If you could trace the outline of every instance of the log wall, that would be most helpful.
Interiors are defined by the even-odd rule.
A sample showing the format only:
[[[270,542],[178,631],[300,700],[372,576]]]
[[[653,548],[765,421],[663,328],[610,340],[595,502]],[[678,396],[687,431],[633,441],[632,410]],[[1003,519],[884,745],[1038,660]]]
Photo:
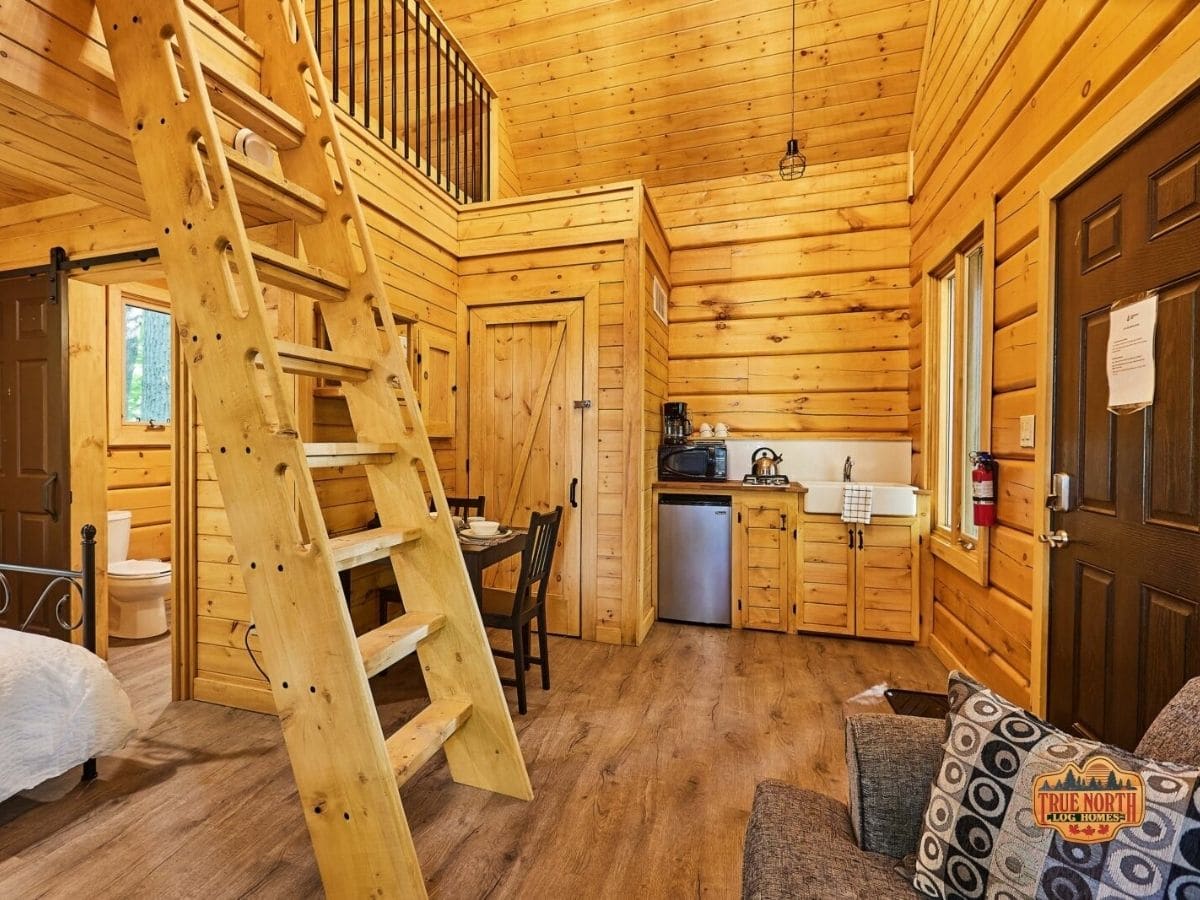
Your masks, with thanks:
[[[967,235],[979,223],[968,220],[980,203],[994,197],[996,226],[992,447],[1000,462],[997,528],[991,530],[989,583],[981,586],[942,562],[935,563],[931,645],[948,665],[961,666],[1017,702],[1038,704],[1042,689],[1031,630],[1044,605],[1034,588],[1035,530],[1042,526],[1033,499],[1045,488],[1031,450],[1018,447],[1018,418],[1036,412],[1037,361],[1045,355],[1049,323],[1038,321],[1039,249],[1039,189],[1042,182],[1185,51],[1200,42],[1200,13],[1191,2],[1144,0],[1127,3],[982,0],[967,17],[955,3],[939,5],[923,67],[912,141],[916,156],[910,275],[913,330],[911,396],[915,479],[927,479],[927,428],[920,411],[924,338],[920,284],[923,273],[941,261],[930,258],[933,248]],[[1047,430],[1038,422],[1039,439]]]
[[[907,162],[901,153],[848,162],[816,165],[799,181],[784,182],[771,172],[652,189],[672,246],[668,373],[670,399],[687,401],[694,422],[724,422],[736,433],[765,437],[831,436],[896,438],[907,435],[909,206],[907,202]]]

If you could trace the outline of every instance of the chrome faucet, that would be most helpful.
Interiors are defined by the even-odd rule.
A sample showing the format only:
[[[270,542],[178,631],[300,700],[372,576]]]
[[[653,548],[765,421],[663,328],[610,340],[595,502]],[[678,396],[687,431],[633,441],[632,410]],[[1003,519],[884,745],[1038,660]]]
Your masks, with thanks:
[[[843,470],[843,481],[849,483],[852,479],[852,471],[854,464],[853,460],[851,456],[847,456],[844,463]]]

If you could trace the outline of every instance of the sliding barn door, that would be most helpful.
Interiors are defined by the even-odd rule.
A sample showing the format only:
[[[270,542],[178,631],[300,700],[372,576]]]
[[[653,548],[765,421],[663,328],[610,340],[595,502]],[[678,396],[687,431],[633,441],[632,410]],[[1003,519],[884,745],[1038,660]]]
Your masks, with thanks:
[[[564,511],[552,580],[548,592],[549,627],[552,632],[574,636],[580,635],[580,593],[581,505],[580,481],[582,474],[582,414],[573,404],[583,396],[583,305],[578,300],[548,303],[477,307],[470,313],[469,493],[486,497],[487,517],[510,525],[527,526],[532,511],[545,512],[562,505]],[[519,557],[486,572],[485,584],[511,589],[516,586]]]
[[[71,549],[68,478],[69,460],[64,322],[63,307],[54,296],[53,277],[48,270],[43,275],[0,278],[0,562],[63,569],[70,568]],[[0,625],[17,628],[25,621],[49,579],[31,576],[8,576],[12,594],[7,610],[0,618]],[[30,632],[64,636],[54,613],[54,603],[64,592],[60,589],[52,593],[29,625]],[[96,386],[102,403],[103,387]]]

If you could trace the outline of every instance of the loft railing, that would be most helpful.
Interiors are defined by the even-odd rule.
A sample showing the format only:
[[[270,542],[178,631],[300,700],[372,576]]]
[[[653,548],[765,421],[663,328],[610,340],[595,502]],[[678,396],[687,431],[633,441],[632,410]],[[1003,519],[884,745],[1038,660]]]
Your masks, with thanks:
[[[321,65],[332,86],[332,100],[452,197],[463,204],[490,198],[492,90],[452,37],[441,28],[439,20],[427,10],[421,0],[310,0],[307,13]]]

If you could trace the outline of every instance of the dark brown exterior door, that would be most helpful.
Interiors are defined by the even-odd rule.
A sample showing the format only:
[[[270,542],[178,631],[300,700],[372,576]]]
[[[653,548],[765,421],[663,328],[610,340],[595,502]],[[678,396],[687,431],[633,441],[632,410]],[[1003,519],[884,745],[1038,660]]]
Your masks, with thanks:
[[[1067,531],[1070,543],[1052,554],[1050,611],[1049,716],[1057,724],[1130,749],[1156,714],[1188,677],[1200,675],[1200,94],[1195,94],[1143,134],[1064,197],[1057,212],[1058,301],[1054,469],[1073,476],[1071,512],[1054,514],[1052,526]],[[1133,415],[1114,416],[1107,409],[1106,351],[1110,304],[1140,291],[1158,291],[1155,403]]]
[[[65,318],[62,304],[54,297],[54,277],[49,271],[35,276],[0,277],[0,562],[63,569],[70,567],[69,462],[68,418],[66,397]],[[16,628],[23,623],[48,581],[43,577],[9,575],[12,596],[6,613],[0,617],[0,625]],[[62,633],[49,598],[27,630],[61,637]],[[105,386],[99,385],[97,397],[102,399]]]

